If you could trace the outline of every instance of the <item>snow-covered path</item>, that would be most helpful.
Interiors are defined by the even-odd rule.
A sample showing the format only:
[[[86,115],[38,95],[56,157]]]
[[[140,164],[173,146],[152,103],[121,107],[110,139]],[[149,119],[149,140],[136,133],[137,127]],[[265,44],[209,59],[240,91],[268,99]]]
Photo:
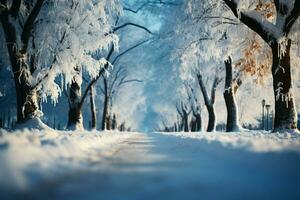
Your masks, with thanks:
[[[192,139],[154,133],[136,133],[115,146],[108,152],[99,152],[98,156],[103,158],[98,162],[90,162],[90,167],[94,170],[83,170],[79,172],[74,172],[51,181],[45,181],[29,192],[23,193],[19,197],[31,199],[67,199],[74,200],[78,199],[129,200],[179,199],[251,199],[300,199],[300,158],[299,153],[289,151],[257,153],[238,148],[223,147],[220,143]]]
[[[224,147],[217,143],[208,144],[204,141],[152,133],[147,134],[137,133],[114,147],[113,151],[103,153],[99,152],[99,156],[103,158],[100,162],[91,163],[95,170],[83,171],[49,182],[45,182],[36,189],[22,195],[23,200],[25,196],[29,199],[79,199],[118,199],[122,200],[131,199],[149,200],[158,199],[271,199],[300,199],[300,157],[298,153],[291,152],[257,153],[239,149]]]

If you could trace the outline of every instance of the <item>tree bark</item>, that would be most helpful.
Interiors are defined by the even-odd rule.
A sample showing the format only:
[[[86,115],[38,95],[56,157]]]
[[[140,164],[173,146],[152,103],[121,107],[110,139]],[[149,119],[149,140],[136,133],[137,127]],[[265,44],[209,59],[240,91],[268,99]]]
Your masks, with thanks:
[[[212,88],[211,94],[211,98],[208,97],[208,94],[205,86],[202,79],[202,75],[198,73],[197,75],[198,81],[201,91],[202,92],[205,104],[206,107],[208,112],[208,121],[207,132],[211,132],[215,130],[215,118],[216,120],[214,109],[214,105],[216,88],[218,84],[218,81],[216,77],[215,77]]]
[[[194,115],[195,117],[195,121],[196,125],[195,130],[196,132],[200,132],[202,129],[202,123],[201,114],[200,113],[196,113],[198,114]]]
[[[116,130],[117,128],[117,119],[115,114],[114,113],[112,120],[112,125],[111,126],[112,130]]]
[[[106,130],[111,130],[111,120],[112,122],[111,117],[108,113],[107,115],[106,122]]]
[[[106,77],[103,78],[104,86],[104,96],[103,107],[102,122],[102,127],[101,125],[102,130],[106,130],[108,110],[109,97],[108,94],[108,85]]]
[[[190,122],[190,131],[192,132],[196,132],[196,121],[194,117],[193,116]]]
[[[183,104],[183,102],[181,102],[181,108],[179,108],[176,104],[176,108],[178,113],[181,118],[181,130],[185,131],[183,132],[188,132],[189,130],[189,126],[188,117],[191,111],[188,111],[186,105]]]
[[[83,129],[82,118],[82,114],[81,110],[82,104],[80,103],[81,101],[81,86],[74,80],[73,80],[70,87],[69,98],[69,104],[68,121],[67,128],[70,130],[81,130]]]
[[[36,114],[38,110],[36,91],[31,89],[27,79],[27,72],[23,69],[27,69],[25,62],[21,57],[25,57],[24,51],[23,53],[16,47],[17,41],[17,35],[15,27],[10,23],[9,18],[9,13],[3,13],[1,17],[1,21],[5,36],[9,57],[12,70],[14,79],[15,87],[17,98],[17,122],[20,123],[24,122],[33,117],[37,116]]]
[[[19,11],[21,7],[21,0],[16,0],[11,2],[10,9],[7,1],[1,1],[2,7],[0,13],[0,18],[5,38],[10,61],[12,71],[14,79],[17,98],[17,122],[20,123],[24,122],[31,118],[40,116],[37,98],[37,93],[35,89],[31,87],[27,78],[35,71],[30,69],[26,64],[28,56],[27,51],[28,43],[32,35],[32,30],[35,22],[43,6],[44,0],[37,0],[29,13],[21,28],[17,28],[18,21],[19,15]],[[23,21],[25,18],[23,15]]]
[[[226,132],[230,132],[239,131],[240,129],[240,127],[238,119],[238,111],[236,102],[235,97],[234,87],[232,63],[230,56],[227,61],[226,59],[224,62],[225,64],[226,73],[225,82],[225,86],[224,93],[223,93],[226,105],[227,113],[227,119],[226,128]]]
[[[189,132],[189,128],[188,119],[188,115],[185,115],[183,119],[184,127],[184,132]]]
[[[277,44],[272,45],[273,62],[272,66],[273,86],[274,93],[275,99],[275,115],[273,131],[276,132],[283,132],[289,130],[297,130],[297,114],[296,112],[294,98],[292,90],[292,81],[290,59],[291,39],[287,39],[287,43],[284,55],[279,55],[283,47]]]
[[[207,106],[208,113],[209,119],[208,123],[207,132],[213,132],[215,129],[215,121],[216,117],[215,116],[214,107],[209,105],[210,106]]]
[[[95,106],[94,93],[94,89],[92,86],[90,89],[90,101],[91,117],[91,129],[96,129],[96,111]]]

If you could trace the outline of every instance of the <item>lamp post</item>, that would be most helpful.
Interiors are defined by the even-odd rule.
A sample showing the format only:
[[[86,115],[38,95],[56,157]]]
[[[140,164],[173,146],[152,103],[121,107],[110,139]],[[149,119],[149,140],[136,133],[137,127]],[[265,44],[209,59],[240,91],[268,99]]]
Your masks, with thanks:
[[[266,100],[264,98],[262,101],[262,118],[261,127],[263,131],[265,128],[265,122],[264,109],[266,104]]]
[[[269,128],[269,110],[271,106],[270,105],[266,105],[266,112],[267,110],[266,119],[266,129],[268,132]]]

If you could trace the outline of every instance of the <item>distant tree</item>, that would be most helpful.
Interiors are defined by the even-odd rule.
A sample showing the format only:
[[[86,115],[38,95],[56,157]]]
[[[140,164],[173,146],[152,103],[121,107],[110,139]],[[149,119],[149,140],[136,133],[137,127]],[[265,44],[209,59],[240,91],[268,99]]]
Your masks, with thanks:
[[[117,128],[118,127],[116,114],[113,114],[112,120],[111,124],[113,124],[111,126],[112,130],[116,130]]]
[[[176,106],[176,108],[178,113],[181,118],[181,123],[182,123],[181,125],[184,132],[189,132],[189,114],[191,113],[191,109],[187,109],[189,108],[182,102],[180,104],[180,108],[177,103]]]
[[[215,75],[213,81],[210,96],[209,95],[207,91],[207,89],[204,83],[203,78],[201,72],[198,72],[197,75],[198,82],[201,90],[206,108],[208,112],[208,119],[207,132],[211,132],[215,130],[216,121],[216,117],[214,107],[216,92],[217,88],[221,81],[221,79],[217,76],[219,75]]]
[[[109,96],[107,77],[110,66],[111,68],[119,58],[135,48],[147,42],[148,40],[139,43],[121,53],[114,58],[113,59],[113,54],[117,52],[117,48],[116,44],[111,44],[105,58],[106,62],[103,66],[98,72],[96,76],[91,77],[91,80],[87,81],[87,85],[85,88],[81,88],[81,84],[83,76],[81,69],[76,71],[78,72],[73,77],[72,82],[70,85],[69,94],[70,92],[69,99],[69,108],[68,123],[67,128],[72,130],[73,129],[83,129],[82,114],[82,108],[87,96],[91,89],[97,82],[103,76],[104,90],[103,88],[104,96],[104,104],[103,109],[102,122],[101,129],[105,131],[105,126],[108,112],[108,108]],[[128,22],[118,25],[119,17],[117,17],[115,24],[110,32],[111,34],[115,34],[126,27],[131,26],[136,27],[145,31],[152,34],[150,30],[143,26],[135,23]],[[99,56],[101,60],[103,52],[99,50],[94,53],[93,57],[99,58]],[[95,117],[95,113],[91,116]],[[73,96],[70,94],[73,93]],[[77,67],[73,68],[76,69]]]
[[[96,115],[96,109],[94,95],[95,97],[94,92],[94,87],[91,87],[90,90],[90,102],[91,118],[91,129],[93,129],[91,130],[96,129],[97,120]]]
[[[223,93],[226,105],[227,111],[227,117],[226,130],[227,132],[240,131],[241,129],[240,125],[239,124],[238,114],[238,110],[235,98],[235,95],[239,86],[241,85],[241,81],[240,79],[234,80],[233,75],[233,69],[231,57],[228,57],[228,59],[224,61],[226,70],[225,83],[224,93]]]
[[[142,80],[136,79],[131,79],[128,77],[129,75],[124,67],[117,65],[118,62],[123,56],[137,48],[149,41],[148,38],[147,40],[141,41],[120,53],[116,55],[113,59],[109,58],[111,64],[115,66],[114,67],[111,71],[109,75],[110,76],[103,76],[103,87],[100,87],[101,91],[103,95],[103,105],[102,120],[101,129],[103,130],[107,129],[106,125],[108,124],[108,120],[110,120],[109,115],[111,115],[110,111],[112,111],[113,101],[120,89],[122,87],[127,84],[134,82],[142,82]]]

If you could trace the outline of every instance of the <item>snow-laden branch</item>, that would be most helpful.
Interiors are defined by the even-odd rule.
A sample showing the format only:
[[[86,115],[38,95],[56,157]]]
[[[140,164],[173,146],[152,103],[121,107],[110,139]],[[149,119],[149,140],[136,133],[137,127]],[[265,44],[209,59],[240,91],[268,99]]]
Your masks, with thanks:
[[[31,90],[34,90],[39,87],[46,78],[50,76],[49,75],[53,69],[55,65],[58,61],[58,55],[62,50],[61,48],[54,56],[50,66],[46,74],[43,75],[45,76],[43,76],[38,80],[37,81],[35,85],[31,87]],[[66,29],[63,34],[62,35],[62,36],[57,44],[55,49],[57,49],[59,45],[63,43],[67,35]]]
[[[104,66],[104,67],[101,68],[98,74],[88,85],[85,90],[83,94],[80,102],[80,106],[82,106],[86,97],[88,93],[91,88],[104,73],[108,68],[110,65],[110,63],[108,61],[111,57],[114,51],[114,45],[112,45],[108,54],[106,58],[107,62]]]
[[[230,8],[233,13],[237,18],[251,29],[260,35],[262,39],[266,41],[269,44],[275,40],[280,37],[280,32],[278,35],[278,31],[276,26],[270,22],[265,19],[263,15],[256,11],[247,11],[239,10],[237,1],[235,0],[223,0],[228,7]]]
[[[128,26],[132,26],[140,28],[151,34],[153,34],[149,29],[141,25],[135,23],[129,22],[123,24],[119,26],[118,26],[113,29],[113,32],[115,32],[123,28]]]
[[[148,42],[149,41],[151,40],[149,39],[147,39],[143,41],[138,43],[124,51],[115,57],[113,61],[111,63],[113,66],[120,58],[121,57],[126,54],[138,47]]]
[[[289,12],[289,13],[285,18],[283,28],[283,32],[286,36],[289,33],[291,28],[300,15],[300,0],[295,0],[293,9]],[[280,0],[276,0],[278,1]]]
[[[149,41],[149,39],[147,39],[129,48],[115,57],[113,61],[110,64],[109,62],[100,70],[98,75],[89,83],[83,94],[81,101],[81,105],[83,104],[86,97],[90,89],[98,80],[104,73],[108,68],[111,65],[115,64],[118,60],[121,57],[126,54],[138,47]],[[114,47],[113,44],[106,58],[107,61],[109,61],[114,51]]]
[[[156,1],[148,1],[150,0],[147,1],[142,4],[137,8],[135,9],[125,6],[124,5],[123,10],[131,12],[136,14],[137,13],[143,9],[144,8],[150,5],[166,5],[177,6],[181,4],[169,1],[158,0]]]
[[[255,32],[260,35],[262,39],[266,41],[270,46],[275,45],[283,38],[287,37],[293,25],[300,15],[300,0],[291,0],[287,1],[279,0],[275,0],[274,2],[276,10],[276,20],[275,24],[268,21],[262,14],[255,10],[247,11],[239,10],[237,0],[223,0],[237,18]]]

